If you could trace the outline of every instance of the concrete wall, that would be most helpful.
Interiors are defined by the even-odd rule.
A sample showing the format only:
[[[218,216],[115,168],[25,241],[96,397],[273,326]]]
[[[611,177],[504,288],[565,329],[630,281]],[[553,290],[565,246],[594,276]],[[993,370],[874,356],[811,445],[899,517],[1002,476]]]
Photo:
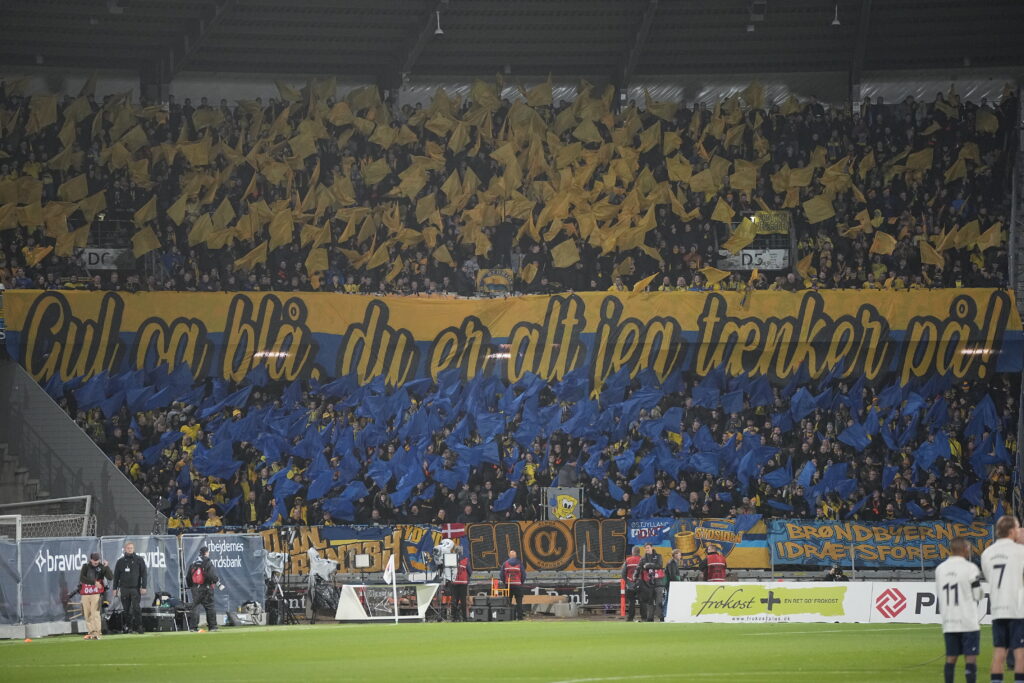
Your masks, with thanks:
[[[102,535],[127,534],[147,534],[165,529],[166,520],[134,485],[113,464],[101,450],[18,364],[0,359],[0,440],[8,443],[11,451],[53,497],[93,495],[93,511],[97,517],[97,534]]]

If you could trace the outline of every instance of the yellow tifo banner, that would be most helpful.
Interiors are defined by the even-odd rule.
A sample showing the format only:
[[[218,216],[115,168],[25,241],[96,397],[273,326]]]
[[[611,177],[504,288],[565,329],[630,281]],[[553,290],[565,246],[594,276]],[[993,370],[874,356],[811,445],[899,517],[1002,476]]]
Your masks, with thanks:
[[[186,363],[197,380],[209,376],[240,381],[262,364],[272,380],[316,379],[321,382],[352,375],[359,384],[379,377],[391,387],[456,369],[465,380],[481,374],[515,382],[532,372],[547,381],[585,378],[592,393],[624,367],[632,377],[649,368],[662,381],[676,370],[700,377],[722,366],[732,376],[748,373],[782,380],[799,372],[814,379],[839,366],[838,376],[876,378],[893,373],[902,381],[939,373],[958,379],[984,379],[996,372],[1020,372],[1024,354],[1020,318],[1010,292],[991,288],[897,291],[755,292],[745,299],[740,292],[602,292],[480,300],[364,296],[327,293],[137,293],[12,290],[5,294],[8,351],[37,381],[74,378]]]

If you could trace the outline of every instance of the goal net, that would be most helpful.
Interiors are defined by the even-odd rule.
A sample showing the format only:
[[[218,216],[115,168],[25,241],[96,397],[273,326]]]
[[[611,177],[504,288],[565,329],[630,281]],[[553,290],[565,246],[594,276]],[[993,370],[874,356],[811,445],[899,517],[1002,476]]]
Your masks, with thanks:
[[[78,497],[53,499],[0,505],[0,538],[17,542],[24,538],[91,536],[96,534],[96,517],[91,512],[91,496],[80,496]]]

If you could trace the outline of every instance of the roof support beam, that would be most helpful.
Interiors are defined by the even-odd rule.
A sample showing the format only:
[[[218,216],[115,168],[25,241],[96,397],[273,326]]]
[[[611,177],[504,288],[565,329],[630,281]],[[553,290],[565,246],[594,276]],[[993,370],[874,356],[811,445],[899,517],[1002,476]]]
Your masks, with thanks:
[[[641,24],[638,30],[621,66],[618,76],[614,81],[619,90],[627,87],[638,63],[651,28],[659,2],[659,0],[648,0],[644,9]]]
[[[872,0],[861,0],[861,5],[853,56],[850,71],[850,89],[851,107],[855,106],[860,100],[860,85],[864,66],[869,28]]]
[[[212,30],[232,8],[236,4],[236,0],[211,0],[210,5],[201,17],[191,22],[189,27],[175,39],[174,43],[166,52],[158,69],[160,78],[163,82],[168,83],[177,75],[202,46],[208,38]]]
[[[420,28],[414,36],[410,36],[410,40],[404,41],[396,61],[397,65],[397,72],[381,74],[381,88],[394,88],[399,86],[412,72],[420,56],[438,27],[437,13],[448,7],[448,0],[429,0],[426,4],[426,11],[421,15]]]

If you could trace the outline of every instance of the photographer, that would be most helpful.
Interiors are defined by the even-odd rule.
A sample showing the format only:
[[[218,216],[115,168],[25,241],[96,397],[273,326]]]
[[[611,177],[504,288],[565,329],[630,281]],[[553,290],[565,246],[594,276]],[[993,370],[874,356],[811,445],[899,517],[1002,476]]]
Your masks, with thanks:
[[[824,581],[841,582],[849,581],[849,577],[844,573],[842,569],[838,564],[834,564],[826,574],[825,573]]]
[[[657,621],[664,621],[663,610],[666,580],[666,576],[661,557],[654,549],[652,544],[648,543],[645,547],[645,554],[641,561],[641,602],[644,612],[645,621],[654,621],[657,614]]]
[[[223,585],[219,584],[219,579],[214,566],[208,556],[208,548],[204,546],[199,549],[199,554],[194,562],[190,566],[186,575],[187,581],[193,592],[192,630],[198,630],[199,607],[205,607],[208,630],[213,631],[219,630],[216,624],[216,613],[214,605],[214,586],[223,589]]]
[[[101,600],[106,588],[103,580],[113,580],[113,575],[106,560],[102,560],[99,553],[94,552],[87,563],[83,564],[80,573],[80,583],[79,590],[84,617],[88,628],[88,633],[82,639],[91,640],[98,640],[101,636]]]

